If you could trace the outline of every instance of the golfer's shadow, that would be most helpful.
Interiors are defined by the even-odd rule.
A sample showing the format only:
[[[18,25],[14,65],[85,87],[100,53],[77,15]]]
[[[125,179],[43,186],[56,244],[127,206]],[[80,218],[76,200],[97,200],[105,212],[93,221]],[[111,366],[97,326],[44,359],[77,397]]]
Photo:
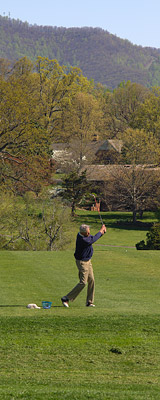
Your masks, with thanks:
[[[27,308],[27,306],[25,305],[0,305],[0,308],[7,308],[8,307],[9,308],[11,307],[14,308],[12,307],[17,308],[15,307]],[[63,308],[63,305],[53,305],[55,306],[51,306],[51,308]],[[42,307],[41,307],[42,309],[44,308]]]

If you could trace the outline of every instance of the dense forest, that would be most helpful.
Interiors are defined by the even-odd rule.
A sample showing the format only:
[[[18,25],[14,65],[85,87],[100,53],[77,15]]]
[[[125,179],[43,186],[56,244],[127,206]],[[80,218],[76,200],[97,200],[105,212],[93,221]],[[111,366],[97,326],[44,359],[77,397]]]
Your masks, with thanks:
[[[159,50],[153,48],[137,46],[126,40],[121,39],[103,29],[87,27],[81,28],[71,28],[44,26],[30,25],[26,22],[24,23],[20,21],[0,16],[0,56],[11,61],[15,61],[25,56],[34,62],[38,56],[45,57],[51,60],[56,59],[60,65],[73,66],[79,67],[82,71],[83,75],[90,79],[94,79],[95,83],[99,82],[110,89],[116,88],[122,81],[129,81],[138,83],[147,87],[160,86],[160,54]]]

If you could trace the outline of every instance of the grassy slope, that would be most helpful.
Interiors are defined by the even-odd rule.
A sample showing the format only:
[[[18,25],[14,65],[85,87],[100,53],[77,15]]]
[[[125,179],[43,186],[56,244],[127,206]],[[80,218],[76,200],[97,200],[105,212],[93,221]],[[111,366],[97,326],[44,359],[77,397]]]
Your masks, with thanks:
[[[1,295],[0,308],[0,331],[1,335],[0,348],[0,367],[1,371],[0,386],[0,399],[53,399],[57,400],[66,399],[80,400],[85,399],[119,399],[123,400],[136,399],[159,399],[160,381],[160,345],[159,338],[160,330],[159,326],[160,288],[160,255],[158,251],[137,251],[133,248],[117,248],[95,245],[93,261],[96,281],[96,309],[88,309],[84,308],[85,302],[86,288],[68,310],[61,306],[60,297],[68,291],[77,281],[77,273],[73,257],[73,250],[52,253],[42,252],[0,252],[0,291]],[[133,245],[135,232],[122,229],[118,234],[112,224],[99,243],[104,244],[114,241],[114,236],[120,246],[124,241],[127,246]],[[53,300],[53,307],[49,310],[28,310],[25,305],[30,302],[34,302],[40,305],[42,300]],[[137,231],[138,240],[145,238],[145,232]],[[93,224],[93,233],[98,225],[94,218]],[[77,216],[78,224],[81,219]]]

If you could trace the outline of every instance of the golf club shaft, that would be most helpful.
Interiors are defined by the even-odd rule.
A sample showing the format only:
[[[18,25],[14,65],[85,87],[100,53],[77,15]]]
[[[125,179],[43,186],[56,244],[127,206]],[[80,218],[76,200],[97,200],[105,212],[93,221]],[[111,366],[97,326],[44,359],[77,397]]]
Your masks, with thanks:
[[[99,211],[99,215],[102,225],[104,225],[100,212]]]
[[[96,207],[98,211],[99,215],[102,225],[104,225],[102,218],[100,213],[99,208],[97,204],[96,197],[94,196]]]

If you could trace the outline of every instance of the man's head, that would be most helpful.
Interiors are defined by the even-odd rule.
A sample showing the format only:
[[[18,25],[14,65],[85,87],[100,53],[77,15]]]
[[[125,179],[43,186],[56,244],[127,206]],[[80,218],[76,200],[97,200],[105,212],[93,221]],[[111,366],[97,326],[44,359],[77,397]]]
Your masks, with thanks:
[[[80,227],[80,234],[86,237],[90,235],[90,227],[88,225],[82,224]]]

